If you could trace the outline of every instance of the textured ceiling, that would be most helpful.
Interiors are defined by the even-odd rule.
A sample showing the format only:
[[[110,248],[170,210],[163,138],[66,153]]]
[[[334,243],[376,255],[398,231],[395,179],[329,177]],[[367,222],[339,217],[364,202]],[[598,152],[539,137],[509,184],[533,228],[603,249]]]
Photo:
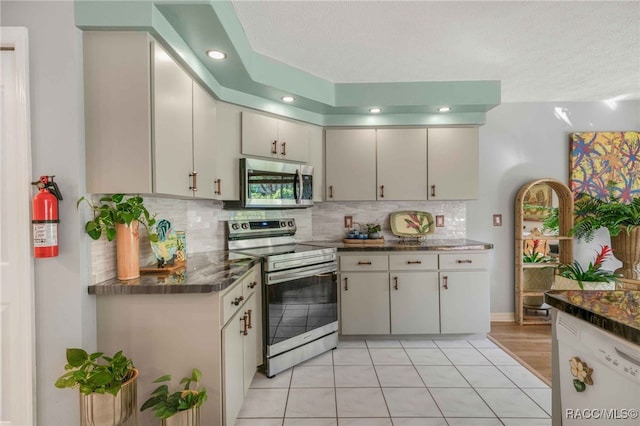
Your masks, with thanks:
[[[450,1],[232,1],[233,6],[251,47],[256,52],[334,83],[412,82],[427,81],[501,80],[502,102],[596,101],[611,99],[640,99],[640,1],[544,1],[462,2]]]

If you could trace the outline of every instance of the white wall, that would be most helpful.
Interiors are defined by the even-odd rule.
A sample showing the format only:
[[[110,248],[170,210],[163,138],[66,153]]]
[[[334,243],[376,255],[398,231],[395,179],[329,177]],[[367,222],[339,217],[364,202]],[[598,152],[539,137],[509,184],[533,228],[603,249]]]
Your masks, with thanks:
[[[0,12],[2,26],[25,26],[29,32],[29,47],[33,181],[40,175],[54,175],[64,197],[60,205],[60,222],[59,231],[60,255],[56,258],[35,260],[35,271],[37,424],[43,426],[69,426],[79,423],[77,390],[60,390],[54,387],[54,382],[64,371],[66,347],[84,347],[91,351],[96,345],[95,308],[94,299],[87,294],[88,272],[88,242],[82,229],[82,221],[76,209],[75,200],[85,191],[81,55],[80,32],[74,26],[74,4],[70,1],[14,2],[2,0]]]
[[[491,313],[514,312],[514,204],[516,194],[521,185],[531,180],[546,177],[554,178],[567,183],[569,178],[569,133],[581,131],[619,131],[640,129],[640,101],[619,102],[614,109],[603,102],[583,103],[542,103],[503,104],[488,112],[485,126],[480,127],[480,196],[478,200],[467,202],[467,238],[485,241],[494,243],[491,270]],[[503,227],[492,227],[492,216],[495,212],[503,214]],[[595,247],[600,243],[594,241]]]

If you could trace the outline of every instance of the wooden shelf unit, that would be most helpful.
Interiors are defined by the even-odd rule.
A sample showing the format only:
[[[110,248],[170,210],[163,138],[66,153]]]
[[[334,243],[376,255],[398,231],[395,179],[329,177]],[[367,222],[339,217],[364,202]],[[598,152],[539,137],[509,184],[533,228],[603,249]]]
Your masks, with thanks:
[[[530,324],[550,324],[550,315],[540,314],[531,315],[536,310],[532,308],[525,308],[525,298],[543,297],[546,290],[550,289],[556,267],[560,264],[573,262],[573,237],[568,234],[573,225],[573,195],[569,187],[557,180],[550,178],[545,178],[528,182],[521,187],[517,194],[515,204],[515,305],[514,317],[516,322],[521,325]],[[540,184],[546,184],[554,191],[557,198],[559,232],[558,235],[543,235],[537,236],[523,235],[524,215],[524,202],[528,191],[533,187]],[[558,241],[558,253],[554,257],[554,261],[546,263],[523,263],[523,254],[526,242],[531,240]],[[538,312],[545,312],[541,308]]]

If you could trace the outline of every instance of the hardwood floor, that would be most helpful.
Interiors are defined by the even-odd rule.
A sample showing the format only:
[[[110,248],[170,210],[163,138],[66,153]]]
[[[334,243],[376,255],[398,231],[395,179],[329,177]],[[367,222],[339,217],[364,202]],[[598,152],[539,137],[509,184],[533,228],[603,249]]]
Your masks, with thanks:
[[[496,344],[516,358],[550,386],[551,386],[551,349],[552,345],[551,330],[551,325],[525,325],[521,326],[515,323],[496,322],[492,322],[489,337]]]

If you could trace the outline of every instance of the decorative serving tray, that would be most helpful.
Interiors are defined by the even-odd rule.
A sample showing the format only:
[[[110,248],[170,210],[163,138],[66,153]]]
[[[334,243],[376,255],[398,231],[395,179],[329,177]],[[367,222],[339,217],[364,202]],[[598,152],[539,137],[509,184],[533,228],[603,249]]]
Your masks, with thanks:
[[[426,235],[431,234],[435,231],[435,226],[432,215],[430,213],[422,211],[399,211],[390,214],[390,224],[392,232],[394,235],[402,237],[422,237]]]

